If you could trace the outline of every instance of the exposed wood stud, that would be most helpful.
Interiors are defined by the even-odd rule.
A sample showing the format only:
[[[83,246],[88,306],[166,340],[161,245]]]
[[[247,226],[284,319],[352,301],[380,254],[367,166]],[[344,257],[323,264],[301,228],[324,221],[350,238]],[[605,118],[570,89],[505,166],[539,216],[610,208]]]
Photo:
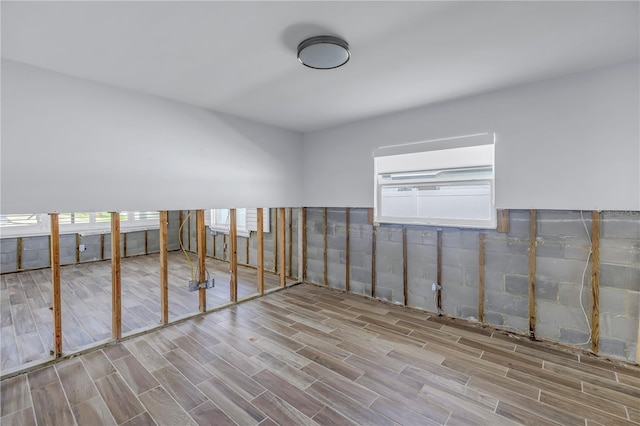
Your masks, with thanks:
[[[120,339],[122,335],[121,326],[121,263],[120,240],[120,214],[117,212],[111,212],[111,259],[112,281],[112,335],[113,339]]]
[[[144,244],[144,251],[145,255],[148,254],[148,232],[146,229],[144,232],[145,241]]]
[[[592,309],[591,332],[591,351],[598,354],[599,348],[599,301],[600,303],[599,288],[600,258],[599,242],[600,240],[600,212],[596,211],[592,211],[591,250],[591,272],[592,294]]]
[[[249,265],[250,263],[250,237],[246,237],[245,240],[246,241],[245,248],[245,261],[246,259],[245,265]]]
[[[76,263],[80,263],[81,259],[80,245],[81,243],[81,235],[78,233],[76,233],[75,236],[75,243],[76,251],[75,249],[76,259]]]
[[[223,234],[223,258],[222,260],[226,261],[230,260],[228,258],[228,243],[227,234]]]
[[[260,295],[264,294],[264,227],[263,208],[258,208],[257,211],[257,288]]]
[[[169,320],[168,309],[168,252],[167,244],[168,240],[167,236],[168,220],[168,211],[159,211],[159,233],[160,267],[160,292],[161,314],[161,322],[164,324],[168,324]]]
[[[123,243],[123,249],[122,256],[126,258],[127,256],[127,233],[125,233],[122,235]]]
[[[213,235],[213,258],[217,258],[216,248],[217,244],[217,233]]]
[[[345,291],[350,292],[350,208],[345,208],[345,223],[346,227],[345,232],[346,232],[345,243]]]
[[[53,354],[56,358],[62,356],[62,331],[61,308],[60,255],[59,220],[59,213],[50,214],[51,230],[50,247],[52,282],[52,294],[53,326]]]
[[[199,273],[196,279],[199,285],[206,282],[206,268],[205,264],[206,258],[206,240],[205,225],[204,210],[196,210],[196,233],[197,245],[198,267],[198,271]],[[206,288],[200,288],[198,289],[199,297],[199,312],[206,312]]]
[[[485,323],[485,272],[484,274],[485,266],[485,233],[480,232],[479,235],[479,267],[478,272],[479,270],[478,280],[479,284],[478,289],[478,319],[480,323]]]
[[[374,210],[373,208],[369,208],[367,211],[367,222],[369,225],[373,225],[374,223]]]
[[[302,237],[302,248],[301,246],[302,254],[302,270],[300,274],[301,276],[302,282],[306,282],[307,278],[307,208],[302,206],[302,211],[301,218],[302,216],[301,224],[298,225],[301,227]]]
[[[536,239],[536,230],[537,212],[535,209],[531,209],[530,214],[530,226],[529,259],[529,272],[528,276],[529,282],[528,290],[529,306],[528,308],[529,312],[529,337],[535,340],[536,314],[535,283],[536,279],[536,248],[537,244]]]
[[[285,208],[278,208],[277,214],[279,223],[278,230],[278,263],[279,283],[280,287],[286,287],[286,278],[287,274],[286,265],[286,219],[285,215],[286,211]]]
[[[51,247],[51,234],[49,234],[48,237],[48,246]],[[51,267],[51,256],[49,256],[49,267]],[[104,234],[101,234],[102,237],[104,237]],[[104,257],[103,255],[102,258]]]
[[[438,230],[437,233],[437,284],[438,286],[436,292],[436,306],[438,315],[443,315],[442,302],[442,230]]]
[[[17,241],[17,247],[16,249],[17,253],[16,266],[17,270],[22,270],[22,266],[23,246],[23,238],[18,236]]]
[[[187,222],[188,220],[187,227],[187,248],[190,252],[191,250],[191,223],[192,219],[191,210],[188,211]]]
[[[328,279],[328,271],[327,242],[327,209],[326,206],[323,210],[322,222],[323,238],[323,282],[325,286],[329,286]]]
[[[408,283],[407,264],[408,260],[407,243],[407,231],[406,226],[402,226],[402,238],[403,260],[403,296],[404,306],[408,306]]]
[[[236,208],[230,210],[230,235],[229,233],[230,247],[230,302],[236,302],[237,300],[238,281],[237,264],[237,233]]]
[[[497,211],[497,232],[502,233],[508,233],[510,229],[510,211],[507,209],[501,209]]]
[[[105,251],[105,234],[101,234],[100,237],[100,259],[103,260],[105,259],[105,255],[104,257]]]
[[[293,269],[293,209],[289,207],[288,212],[288,269],[287,276],[291,277]]]
[[[376,252],[377,232],[377,228],[372,225],[372,250],[371,255],[372,259],[371,272],[371,297],[374,298],[376,297]]]

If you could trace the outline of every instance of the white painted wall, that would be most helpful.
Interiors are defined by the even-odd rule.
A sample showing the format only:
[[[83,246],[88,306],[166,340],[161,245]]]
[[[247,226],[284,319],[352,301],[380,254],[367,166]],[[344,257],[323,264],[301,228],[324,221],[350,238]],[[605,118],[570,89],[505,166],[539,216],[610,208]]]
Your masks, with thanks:
[[[182,209],[271,206],[296,206],[301,204],[301,134],[125,90],[118,89],[10,61],[2,60],[2,75],[1,212],[7,213],[126,210]]]
[[[588,209],[640,210],[640,106],[639,67],[637,62],[574,75],[357,122],[304,136],[304,204],[308,206],[338,206],[373,207],[373,151],[378,147],[471,134],[496,132],[496,203],[498,208],[527,209]]]

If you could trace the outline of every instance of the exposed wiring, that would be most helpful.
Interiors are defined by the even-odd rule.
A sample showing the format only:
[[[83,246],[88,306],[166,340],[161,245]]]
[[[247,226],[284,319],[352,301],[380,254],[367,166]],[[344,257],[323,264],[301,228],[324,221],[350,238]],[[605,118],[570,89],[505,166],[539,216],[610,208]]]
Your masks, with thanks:
[[[191,272],[191,281],[195,281],[194,269],[193,264],[190,258],[190,257],[184,247],[182,239],[182,230],[184,225],[189,219],[191,215],[190,211],[185,219],[184,219],[179,228],[179,243],[182,250],[185,255],[190,266]]]
[[[587,271],[592,253],[593,243],[592,237],[589,232],[583,215],[583,211],[581,209],[580,214],[585,231],[588,239],[590,243],[589,252],[586,260],[585,267],[583,271],[581,284],[579,296],[580,303],[585,319],[589,333],[589,337],[586,342],[578,343],[573,344],[579,346],[585,345],[591,342],[592,328],[585,309],[582,298],[583,291],[585,284],[586,271]]]

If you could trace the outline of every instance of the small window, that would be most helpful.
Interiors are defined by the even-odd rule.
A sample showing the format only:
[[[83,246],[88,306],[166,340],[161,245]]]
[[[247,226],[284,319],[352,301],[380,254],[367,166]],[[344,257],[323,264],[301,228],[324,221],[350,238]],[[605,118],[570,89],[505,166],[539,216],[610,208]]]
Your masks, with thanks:
[[[433,145],[429,143],[413,144],[408,149],[404,146],[382,149],[375,158],[376,179],[375,206],[375,221],[379,223],[393,223],[482,228],[496,228],[496,211],[494,197],[494,144],[476,135],[472,141],[467,140],[463,142],[484,142],[484,144],[449,148],[444,148],[448,144],[460,144],[459,140],[449,140],[443,143]]]
[[[257,231],[257,208],[236,208],[236,222],[238,235],[248,237],[251,231]],[[229,209],[212,209],[210,213],[210,218],[209,225],[212,230],[228,234],[230,228]],[[269,208],[263,208],[263,229],[265,233],[269,232]]]

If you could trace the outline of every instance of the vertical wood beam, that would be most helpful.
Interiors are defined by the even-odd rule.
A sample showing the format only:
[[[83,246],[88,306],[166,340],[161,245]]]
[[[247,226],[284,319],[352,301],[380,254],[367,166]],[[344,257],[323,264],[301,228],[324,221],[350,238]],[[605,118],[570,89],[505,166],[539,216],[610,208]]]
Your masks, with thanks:
[[[407,243],[407,231],[406,226],[402,226],[402,238],[403,260],[403,296],[404,306],[408,306],[408,283],[407,264],[408,260]]]
[[[17,254],[16,259],[16,264],[17,270],[22,270],[22,266],[23,246],[24,242],[23,241],[23,237],[18,237],[17,240],[17,246],[16,250]]]
[[[278,208],[278,223],[279,221],[278,230],[278,261],[279,283],[280,287],[286,287],[286,278],[287,274],[286,267],[286,218],[285,216],[286,212],[285,208]]]
[[[302,206],[301,213],[301,222],[298,227],[301,228],[301,263],[302,269],[300,272],[302,282],[306,282],[307,276],[307,208]]]
[[[168,324],[169,320],[168,309],[168,251],[167,245],[168,241],[167,231],[168,225],[168,211],[159,211],[159,232],[160,266],[160,292],[161,314],[161,322],[164,324]]]
[[[507,209],[501,209],[497,211],[497,232],[502,233],[508,233],[510,229],[510,211]]]
[[[148,230],[145,230],[144,233],[145,240],[144,245],[144,251],[145,255],[148,254]]]
[[[101,234],[100,237],[100,259],[103,260],[104,260],[104,253],[105,249],[104,245],[105,241],[105,234]]]
[[[216,250],[217,242],[217,234],[216,232],[213,236],[213,258],[217,258]]]
[[[293,261],[293,209],[289,207],[288,212],[288,245],[289,249],[288,254],[288,269],[287,276],[292,277],[293,265],[292,267]]]
[[[81,254],[80,251],[81,237],[79,233],[77,233],[75,234],[76,258],[76,263],[80,263]]]
[[[123,252],[122,256],[126,258],[127,256],[127,233],[125,233],[122,235],[123,243]]]
[[[50,247],[52,282],[52,290],[53,330],[53,345],[54,343],[53,353],[56,358],[61,356],[62,352],[62,332],[61,309],[60,251],[59,226],[59,213],[50,213],[51,230]]]
[[[278,240],[279,230],[277,214],[278,216],[278,210],[274,209],[275,220],[272,222],[275,228],[272,235],[273,241],[273,269],[276,274],[278,271],[278,263],[277,259],[278,247]]]
[[[592,304],[591,337],[591,348],[593,353],[598,353],[599,349],[599,301],[600,303],[599,288],[600,260],[599,240],[600,242],[600,212],[596,211],[592,211],[591,249],[591,260]]]
[[[479,281],[478,292],[478,319],[480,323],[485,323],[485,255],[485,233],[481,232],[479,234],[479,268],[478,283]]]
[[[371,255],[372,253],[371,277],[371,297],[374,298],[376,297],[376,254],[377,232],[377,228],[372,224],[372,250]],[[372,212],[372,209],[369,210]]]
[[[117,340],[121,338],[122,334],[121,323],[121,263],[120,240],[120,216],[119,212],[111,212],[111,261],[112,283],[112,337]]]
[[[374,210],[373,208],[369,208],[367,211],[367,224],[372,225],[374,224]]]
[[[437,313],[440,317],[443,313],[442,304],[442,230],[438,230],[437,233],[437,279],[436,302]]]
[[[196,278],[199,286],[198,292],[199,294],[199,312],[206,312],[206,285],[205,288],[200,287],[204,283],[206,282],[206,268],[205,264],[206,258],[206,243],[204,210],[196,210],[196,236],[197,244],[198,270],[199,274]]]
[[[221,260],[228,261],[228,241],[227,234],[223,234],[223,259]]]
[[[345,239],[345,291],[348,292],[350,291],[350,208],[346,208],[345,215],[346,236]]]
[[[246,237],[245,240],[246,240],[245,249],[245,255],[246,265],[250,265],[250,237]]]
[[[230,235],[229,233],[230,246],[230,302],[237,302],[237,289],[238,285],[237,266],[237,233],[236,208],[230,210]]]
[[[263,208],[257,208],[257,290],[260,295],[264,294],[264,227]]]
[[[328,263],[327,250],[328,246],[327,241],[327,209],[326,206],[323,210],[322,222],[323,230],[323,278],[325,286],[329,286],[328,279]]]
[[[530,231],[529,254],[529,272],[528,276],[529,280],[528,292],[529,304],[528,311],[529,309],[529,336],[531,339],[535,339],[536,316],[535,282],[536,284],[536,248],[537,244],[536,239],[536,224],[537,212],[535,209],[531,209],[530,214]]]
[[[187,248],[190,252],[191,250],[191,223],[192,219],[191,210],[188,211],[187,221],[188,219],[187,228]]]

